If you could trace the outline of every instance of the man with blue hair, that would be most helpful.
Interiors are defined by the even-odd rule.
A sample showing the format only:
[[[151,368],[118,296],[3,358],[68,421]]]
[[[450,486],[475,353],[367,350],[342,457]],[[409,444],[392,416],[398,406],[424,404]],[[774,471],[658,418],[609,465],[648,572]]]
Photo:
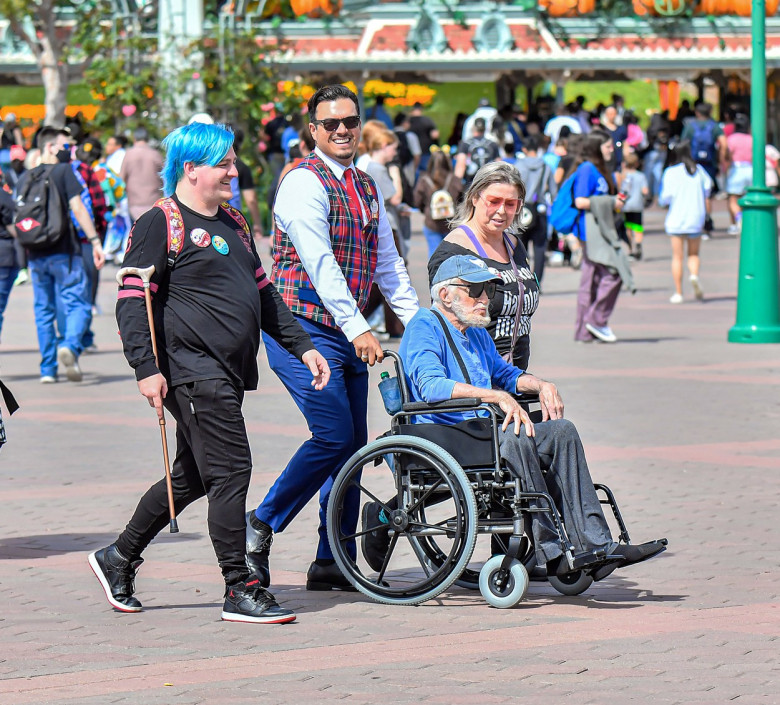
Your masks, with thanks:
[[[258,380],[257,357],[261,329],[310,370],[314,389],[323,389],[330,376],[328,365],[267,278],[243,216],[225,203],[231,196],[231,180],[236,174],[232,132],[223,125],[195,123],[176,129],[162,142],[168,153],[162,173],[165,197],[135,222],[123,264],[142,270],[154,265],[150,288],[154,296],[154,325],[159,346],[157,363],[152,346],[141,277],[131,274],[120,285],[116,313],[127,360],[134,370],[140,391],[162,420],[164,406],[177,422],[176,454],[172,470],[173,503],[177,514],[195,500],[207,495],[209,532],[226,585],[222,620],[274,624],[294,621],[294,612],[281,608],[245,564],[245,501],[253,464],[241,407],[244,391],[256,389]],[[113,544],[90,555],[89,561],[112,607],[121,612],[139,612],[142,605],[133,594],[135,576],[143,551],[169,520],[166,483],[163,478],[144,494],[126,528]]]

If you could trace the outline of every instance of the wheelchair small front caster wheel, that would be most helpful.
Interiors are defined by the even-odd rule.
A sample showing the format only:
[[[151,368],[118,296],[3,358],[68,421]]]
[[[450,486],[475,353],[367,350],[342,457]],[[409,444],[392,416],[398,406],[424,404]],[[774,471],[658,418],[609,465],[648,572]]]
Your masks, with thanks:
[[[581,594],[591,586],[593,582],[593,578],[582,570],[572,572],[560,577],[552,576],[548,578],[550,585],[560,593],[567,596],[575,596]]]
[[[504,559],[504,555],[497,555],[488,560],[481,569],[479,576],[479,584],[480,592],[488,603],[494,607],[503,609],[513,607],[519,603],[525,595],[529,584],[529,577],[524,565],[516,559],[511,562],[505,580],[501,581],[502,574],[501,567]]]

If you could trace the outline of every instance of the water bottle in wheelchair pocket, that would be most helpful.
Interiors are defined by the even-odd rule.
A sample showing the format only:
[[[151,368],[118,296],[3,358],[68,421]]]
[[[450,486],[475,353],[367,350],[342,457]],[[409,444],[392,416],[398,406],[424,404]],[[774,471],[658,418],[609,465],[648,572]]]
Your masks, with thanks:
[[[386,411],[391,416],[401,411],[402,407],[400,387],[397,377],[390,377],[389,372],[382,372],[380,376],[379,389]]]

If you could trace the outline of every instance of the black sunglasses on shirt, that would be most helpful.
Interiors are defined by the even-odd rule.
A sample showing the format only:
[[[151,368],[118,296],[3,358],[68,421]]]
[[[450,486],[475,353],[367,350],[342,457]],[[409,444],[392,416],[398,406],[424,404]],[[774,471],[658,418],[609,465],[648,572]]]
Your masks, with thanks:
[[[320,125],[328,132],[335,132],[342,122],[347,129],[356,129],[360,124],[361,119],[360,115],[352,115],[339,119],[335,118],[315,119],[311,120],[311,124]]]
[[[497,281],[488,281],[484,282],[481,282],[465,284],[452,284],[454,287],[463,288],[468,290],[468,295],[472,298],[477,299],[482,295],[483,291],[487,294],[488,298],[492,299],[496,292],[497,285]]]

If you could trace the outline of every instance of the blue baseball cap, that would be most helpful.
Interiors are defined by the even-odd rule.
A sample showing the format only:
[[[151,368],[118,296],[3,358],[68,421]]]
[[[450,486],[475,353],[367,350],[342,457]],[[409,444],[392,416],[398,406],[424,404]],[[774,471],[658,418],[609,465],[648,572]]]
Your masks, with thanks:
[[[432,285],[451,279],[458,278],[469,283],[476,283],[502,279],[495,271],[488,268],[484,261],[473,255],[456,255],[445,260],[433,276]]]

